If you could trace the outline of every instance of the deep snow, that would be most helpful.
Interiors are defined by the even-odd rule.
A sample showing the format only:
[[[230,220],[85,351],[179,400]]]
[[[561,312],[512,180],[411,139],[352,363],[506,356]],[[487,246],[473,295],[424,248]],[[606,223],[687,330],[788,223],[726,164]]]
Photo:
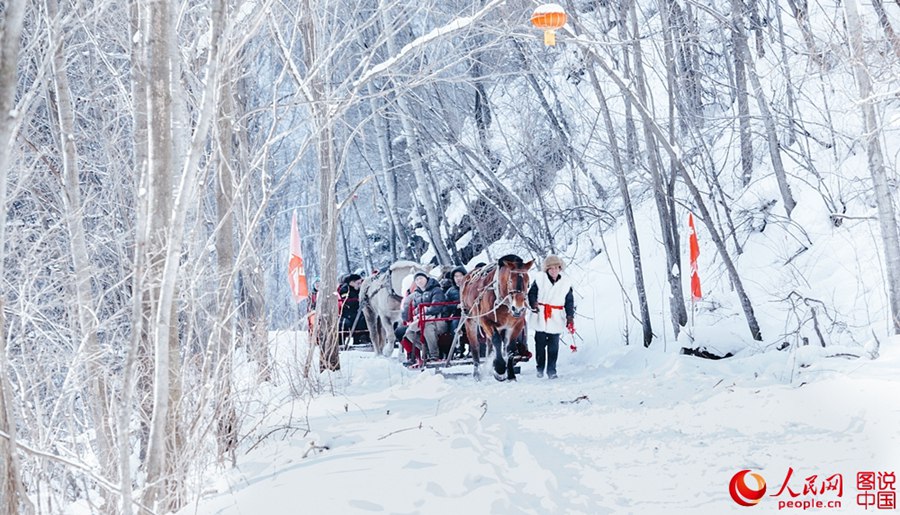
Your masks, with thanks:
[[[561,352],[559,380],[537,379],[529,362],[516,383],[476,382],[467,376],[449,378],[405,370],[396,360],[359,352],[342,353],[342,371],[317,377],[324,392],[311,398],[292,397],[287,378],[297,373],[296,357],[306,351],[305,333],[275,334],[280,386],[256,390],[271,412],[246,441],[236,468],[204,478],[202,500],[184,509],[181,514],[406,513],[559,513],[712,514],[744,512],[728,495],[729,479],[744,468],[765,476],[769,491],[754,513],[775,512],[778,500],[790,499],[786,493],[774,498],[790,466],[795,472],[788,486],[800,492],[806,476],[844,475],[843,508],[825,511],[857,514],[855,474],[863,470],[896,471],[900,466],[900,403],[897,399],[897,374],[900,369],[900,338],[885,343],[880,360],[826,357],[827,351],[814,347],[713,361],[644,349],[583,342],[577,353]],[[311,446],[327,446],[329,450],[310,450]],[[583,350],[595,358],[585,362]]]

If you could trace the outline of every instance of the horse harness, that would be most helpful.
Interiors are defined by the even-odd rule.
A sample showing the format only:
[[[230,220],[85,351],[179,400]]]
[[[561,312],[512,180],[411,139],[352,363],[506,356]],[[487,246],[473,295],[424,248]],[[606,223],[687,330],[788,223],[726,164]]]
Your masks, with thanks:
[[[373,296],[377,293],[381,291],[382,289],[389,288],[388,294],[392,298],[396,300],[402,300],[402,297],[396,294],[393,289],[392,275],[393,271],[389,268],[386,272],[382,272],[384,275],[383,279],[371,293],[367,292],[366,301],[368,301],[368,297]]]
[[[478,316],[471,316],[463,306],[463,313],[469,318],[479,318],[490,315],[494,315],[495,323],[498,322],[496,315],[497,309],[506,303],[507,299],[511,299],[516,293],[526,293],[524,290],[514,289],[512,283],[512,274],[516,274],[520,276],[528,273],[512,270],[510,270],[510,275],[507,279],[507,294],[501,298],[500,291],[500,266],[493,264],[479,269],[477,275],[473,275],[473,279],[483,277],[495,269],[494,277],[489,287],[481,290],[472,305],[480,305],[484,294],[489,291],[493,291],[495,298],[494,304],[491,310]],[[516,279],[521,280],[521,276]]]

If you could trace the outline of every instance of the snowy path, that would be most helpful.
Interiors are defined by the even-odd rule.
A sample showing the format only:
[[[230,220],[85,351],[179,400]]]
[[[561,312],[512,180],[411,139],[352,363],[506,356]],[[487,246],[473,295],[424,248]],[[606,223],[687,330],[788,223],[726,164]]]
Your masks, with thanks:
[[[736,472],[748,467],[765,475],[771,495],[779,489],[789,466],[797,473],[790,484],[796,489],[809,474],[845,474],[845,509],[829,511],[855,514],[853,483],[857,470],[900,470],[900,403],[897,399],[900,351],[876,361],[811,358],[811,366],[795,371],[794,383],[779,382],[787,358],[781,353],[715,362],[636,349],[617,349],[580,363],[572,356],[562,357],[559,380],[537,379],[528,363],[516,384],[421,375],[402,370],[393,360],[346,354],[340,396],[322,395],[309,403],[309,434],[305,435],[307,406],[298,402],[284,408],[282,423],[304,430],[277,432],[212,483],[217,491],[182,513],[222,514],[335,513],[636,513],[739,513],[745,510],[730,499],[727,483]],[[302,458],[310,442],[331,449]],[[767,507],[755,507],[760,513],[777,511],[771,498]]]

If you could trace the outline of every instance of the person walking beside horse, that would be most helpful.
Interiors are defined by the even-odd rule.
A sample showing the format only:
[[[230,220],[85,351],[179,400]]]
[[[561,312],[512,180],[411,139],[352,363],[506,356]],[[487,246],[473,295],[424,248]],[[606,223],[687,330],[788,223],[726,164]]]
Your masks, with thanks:
[[[568,276],[562,274],[565,264],[557,255],[549,255],[544,260],[541,273],[537,273],[528,294],[529,305],[532,313],[528,324],[536,330],[534,338],[537,370],[537,377],[543,377],[545,369],[549,379],[557,379],[556,367],[559,349],[560,334],[565,330],[574,334],[574,318],[575,310],[572,283]]]

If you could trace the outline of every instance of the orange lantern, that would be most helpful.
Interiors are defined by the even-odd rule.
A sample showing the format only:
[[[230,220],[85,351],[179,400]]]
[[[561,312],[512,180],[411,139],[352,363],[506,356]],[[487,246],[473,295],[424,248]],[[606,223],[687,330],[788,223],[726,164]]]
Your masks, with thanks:
[[[542,5],[535,9],[531,17],[531,22],[535,27],[544,31],[544,41],[546,46],[555,46],[555,31],[563,27],[567,20],[567,16],[563,9],[560,5],[551,3]]]

